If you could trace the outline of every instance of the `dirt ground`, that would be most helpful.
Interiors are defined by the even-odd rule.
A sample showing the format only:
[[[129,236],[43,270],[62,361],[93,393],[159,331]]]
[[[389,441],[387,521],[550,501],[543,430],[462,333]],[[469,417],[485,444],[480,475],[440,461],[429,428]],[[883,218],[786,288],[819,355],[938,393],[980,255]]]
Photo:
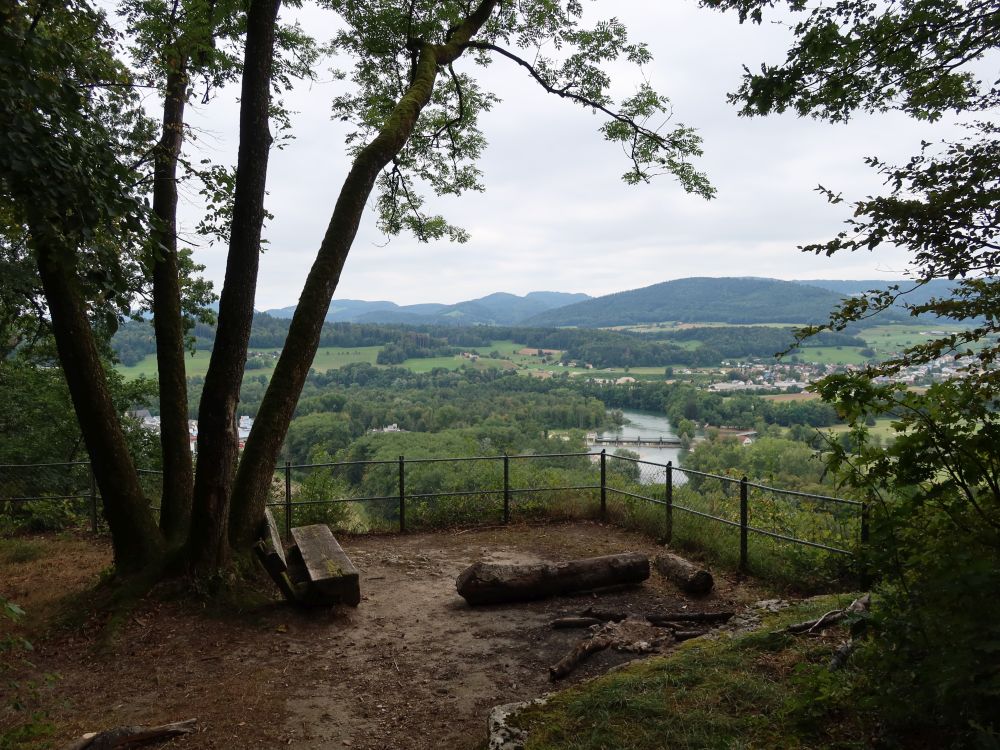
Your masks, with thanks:
[[[58,747],[85,732],[132,724],[155,724],[197,717],[199,732],[161,746],[192,748],[354,748],[358,750],[472,749],[484,745],[487,712],[494,705],[536,697],[553,689],[547,670],[581,638],[581,631],[550,629],[549,620],[599,603],[602,608],[642,611],[689,606],[707,611],[739,607],[764,596],[763,592],[718,575],[715,593],[693,604],[655,573],[641,587],[562,597],[539,602],[471,608],[455,592],[454,579],[463,568],[479,559],[508,562],[568,559],[629,551],[656,553],[656,545],[646,537],[599,524],[573,523],[398,536],[344,538],[340,541],[361,572],[363,599],[360,607],[302,612],[277,601],[237,614],[220,613],[162,596],[150,597],[114,627],[99,615],[65,625],[66,610],[78,610],[111,558],[106,542],[85,538],[42,538],[40,559],[0,566],[0,592],[29,612],[23,631],[34,639],[34,652],[0,655],[0,691],[0,733],[12,741],[16,727],[32,716],[53,726],[44,738],[24,741],[24,747]],[[595,656],[559,685],[573,684],[636,656],[606,651]]]

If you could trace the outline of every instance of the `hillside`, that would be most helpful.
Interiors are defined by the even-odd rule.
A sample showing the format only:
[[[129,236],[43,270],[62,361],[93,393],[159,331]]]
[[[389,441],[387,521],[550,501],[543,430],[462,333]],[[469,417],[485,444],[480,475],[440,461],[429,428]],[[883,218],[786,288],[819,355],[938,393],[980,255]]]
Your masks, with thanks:
[[[821,288],[847,296],[855,296],[874,289],[883,290],[894,284],[898,284],[903,290],[910,289],[914,282],[906,280],[820,280],[798,280],[797,283]],[[910,304],[924,304],[933,297],[943,297],[952,295],[955,283],[944,279],[935,279],[905,295],[903,302]]]
[[[596,298],[542,313],[525,321],[526,325],[555,327],[564,326],[600,327],[669,321],[690,322],[764,323],[811,323],[826,320],[831,309],[840,302],[842,294],[799,283],[759,278],[706,278],[702,277],[667,281],[647,287]]]
[[[387,301],[333,300],[326,318],[327,322],[380,323],[414,325],[516,325],[531,317],[552,309],[590,299],[587,294],[539,291],[522,296],[506,293],[496,293],[477,299],[465,301],[450,305],[439,303],[426,303],[410,305],[400,305]],[[279,318],[289,318],[294,314],[295,306],[265,311],[270,315]]]

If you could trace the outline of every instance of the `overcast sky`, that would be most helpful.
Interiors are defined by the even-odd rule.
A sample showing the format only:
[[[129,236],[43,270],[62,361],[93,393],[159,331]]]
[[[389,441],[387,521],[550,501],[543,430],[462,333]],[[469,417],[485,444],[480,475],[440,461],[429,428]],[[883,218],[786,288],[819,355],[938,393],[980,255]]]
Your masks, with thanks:
[[[420,243],[407,235],[385,240],[369,212],[364,220],[335,296],[344,299],[389,300],[399,303],[456,302],[495,292],[564,291],[600,295],[687,276],[759,276],[779,278],[900,278],[906,258],[900,253],[856,254],[832,259],[802,254],[796,246],[832,237],[851,212],[848,203],[831,206],[814,190],[818,183],[857,199],[880,188],[878,177],[862,162],[868,154],[902,162],[923,139],[940,139],[942,132],[894,114],[834,125],[788,115],[750,120],[738,117],[725,95],[737,87],[742,67],[783,60],[788,34],[776,24],[739,26],[735,17],[698,8],[694,0],[603,0],[585,5],[591,19],[615,14],[628,24],[634,38],[648,42],[656,61],[642,72],[674,104],[674,120],[699,129],[706,153],[699,163],[719,192],[712,202],[685,193],[669,176],[647,185],[625,186],[619,178],[628,166],[620,148],[604,142],[597,130],[603,121],[582,108],[546,94],[513,64],[501,59],[485,71],[462,59],[457,66],[474,73],[503,100],[481,123],[490,145],[482,164],[487,192],[434,202],[430,207],[471,232],[468,244]],[[267,207],[274,217],[264,231],[269,245],[262,259],[256,306],[259,310],[295,304],[347,170],[343,125],[329,121],[329,101],[348,84],[331,81],[324,68],[319,83],[302,84],[290,97],[296,140],[271,156]],[[194,108],[190,123],[200,132],[199,145],[219,161],[234,161],[236,110],[234,96],[225,92],[208,106]],[[207,248],[200,241],[196,256],[218,288],[224,272],[224,247]],[[333,22],[317,9],[303,12],[307,30],[322,40]],[[189,229],[198,213],[197,196],[188,193],[184,216]],[[636,73],[618,82],[620,93],[630,93],[640,79]]]

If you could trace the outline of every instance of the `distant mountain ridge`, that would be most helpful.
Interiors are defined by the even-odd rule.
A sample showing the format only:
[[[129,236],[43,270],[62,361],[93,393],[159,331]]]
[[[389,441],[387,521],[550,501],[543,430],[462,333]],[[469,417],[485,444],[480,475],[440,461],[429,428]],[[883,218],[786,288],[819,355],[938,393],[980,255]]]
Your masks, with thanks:
[[[827,320],[831,310],[839,304],[846,293],[819,287],[820,282],[806,283],[751,277],[694,277],[664,282],[646,287],[595,298],[544,312],[525,321],[525,325],[541,327],[604,327],[673,321],[686,322],[754,323],[818,323]],[[894,311],[888,311],[885,319],[901,316]]]
[[[326,320],[330,322],[376,323],[406,325],[479,325],[594,328],[664,322],[771,323],[803,324],[824,322],[843,298],[874,289],[885,289],[894,283],[907,290],[913,283],[905,280],[809,280],[786,281],[755,277],[693,277],[663,282],[642,288],[595,297],[580,293],[532,292],[523,296],[500,292],[454,304],[432,303],[401,305],[388,301],[333,300]],[[935,280],[905,297],[906,302],[920,304],[932,297],[950,295],[953,284],[945,280]],[[880,314],[879,322],[891,322],[910,318],[901,307]],[[269,315],[280,318],[291,318],[295,307],[266,310]]]
[[[330,322],[379,323],[417,325],[518,325],[528,318],[552,309],[591,299],[587,294],[544,291],[537,291],[521,296],[500,292],[450,305],[439,303],[427,303],[401,306],[389,301],[369,301],[334,299],[326,318]],[[294,314],[295,306],[265,310],[268,315],[279,318],[290,318]]]

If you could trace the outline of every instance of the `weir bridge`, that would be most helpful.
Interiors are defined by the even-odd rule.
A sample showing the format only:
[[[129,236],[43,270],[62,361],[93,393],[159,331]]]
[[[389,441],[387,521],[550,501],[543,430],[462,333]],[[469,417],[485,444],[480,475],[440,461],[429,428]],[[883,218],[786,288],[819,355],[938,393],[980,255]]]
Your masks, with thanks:
[[[593,446],[636,447],[661,448],[675,448],[682,446],[681,439],[674,437],[657,436],[653,437],[635,436],[616,436],[604,437],[592,435],[588,435],[588,444]]]

